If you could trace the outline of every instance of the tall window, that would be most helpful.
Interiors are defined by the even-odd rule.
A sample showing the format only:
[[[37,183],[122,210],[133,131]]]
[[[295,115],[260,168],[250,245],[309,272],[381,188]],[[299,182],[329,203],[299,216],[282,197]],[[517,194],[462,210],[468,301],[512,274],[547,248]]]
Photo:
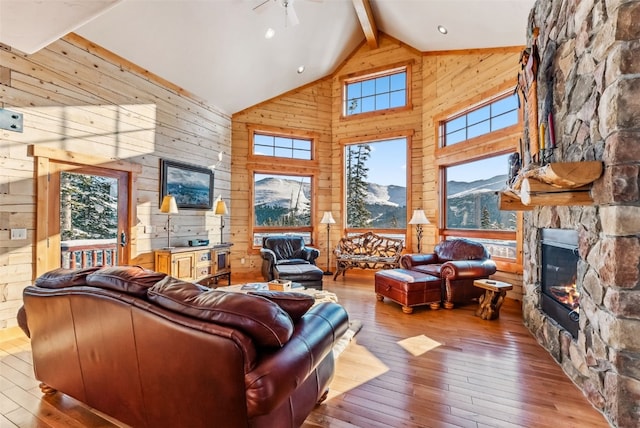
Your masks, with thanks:
[[[507,259],[516,260],[516,247],[515,234],[517,226],[516,211],[499,211],[497,191],[504,188],[507,180],[508,160],[508,155],[504,154],[444,168],[445,196],[444,203],[446,208],[445,221],[445,230],[457,232],[453,235],[460,237],[467,237],[483,242],[492,255]]]
[[[506,187],[509,168],[509,156],[516,151],[522,128],[517,98],[509,92],[497,96],[489,97],[482,102],[469,107],[463,107],[457,112],[439,119],[439,147],[436,151],[436,161],[440,169],[440,233],[445,239],[467,238],[482,242],[496,261],[500,270],[517,271],[521,268],[521,243],[517,239],[522,218],[515,211],[500,211],[498,192]]]
[[[348,116],[377,111],[404,107],[408,105],[408,94],[407,67],[402,67],[378,73],[371,74],[346,81],[344,87],[344,108],[343,115]]]
[[[254,246],[261,246],[263,237],[276,234],[291,233],[305,237],[305,242],[310,243],[312,227],[311,221],[312,195],[312,176],[298,176],[278,174],[268,174],[254,173],[254,198],[253,202],[254,216],[254,229],[253,242]]]
[[[399,138],[389,140],[354,144],[345,146],[345,200],[347,229],[359,229],[376,230],[384,232],[389,236],[396,235],[404,239],[407,217],[407,173],[406,169],[407,155],[407,138]]]

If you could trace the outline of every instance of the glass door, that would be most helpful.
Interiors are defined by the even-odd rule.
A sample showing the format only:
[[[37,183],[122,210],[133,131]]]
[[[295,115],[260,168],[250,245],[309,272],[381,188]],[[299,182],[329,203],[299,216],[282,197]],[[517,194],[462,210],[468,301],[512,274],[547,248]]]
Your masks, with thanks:
[[[128,263],[129,248],[128,223],[128,172],[94,167],[81,167],[58,163],[51,175],[51,185],[56,191],[51,192],[51,214],[49,218],[49,248],[58,254],[52,254],[58,261],[60,267],[73,269],[96,266],[110,266]]]

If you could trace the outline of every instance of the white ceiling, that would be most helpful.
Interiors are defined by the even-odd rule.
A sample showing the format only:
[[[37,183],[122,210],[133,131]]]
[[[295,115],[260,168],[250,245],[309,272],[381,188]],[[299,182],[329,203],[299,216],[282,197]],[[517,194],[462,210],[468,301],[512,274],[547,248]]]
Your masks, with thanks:
[[[231,114],[331,74],[365,38],[351,0],[292,0],[299,23],[295,26],[288,22],[280,0],[0,0],[0,41],[24,52],[31,53],[72,31],[198,96],[226,113]],[[420,51],[432,51],[524,45],[529,11],[536,0],[370,0],[377,28]],[[264,35],[269,26],[277,32],[269,41]],[[444,25],[450,32],[446,35],[439,34],[437,25]],[[296,68],[305,65],[305,73],[297,74]],[[254,11],[254,7],[264,1],[268,2]]]

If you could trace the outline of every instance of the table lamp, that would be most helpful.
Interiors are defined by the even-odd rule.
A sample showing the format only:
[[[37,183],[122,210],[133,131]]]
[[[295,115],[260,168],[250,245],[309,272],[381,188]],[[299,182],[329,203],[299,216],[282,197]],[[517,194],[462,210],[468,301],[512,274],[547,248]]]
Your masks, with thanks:
[[[171,215],[179,213],[176,201],[174,196],[170,195],[166,195],[163,199],[161,205],[160,212],[167,214],[168,218],[167,220],[167,224],[165,228],[167,231],[167,247],[164,249],[169,249],[173,248],[170,243],[171,225]]]
[[[418,253],[421,253],[421,242],[423,230],[423,225],[430,223],[422,209],[417,209],[413,211],[413,215],[408,224],[416,224],[417,242]]]
[[[228,211],[225,201],[220,197],[216,201],[214,209],[214,215],[220,216],[221,221],[220,226],[220,243],[223,243],[224,215],[228,215]]]
[[[333,217],[331,212],[324,212],[323,217],[319,223],[327,225],[327,251],[326,249],[327,257],[327,270],[322,275],[331,275],[334,273],[330,271],[330,225],[336,223]]]

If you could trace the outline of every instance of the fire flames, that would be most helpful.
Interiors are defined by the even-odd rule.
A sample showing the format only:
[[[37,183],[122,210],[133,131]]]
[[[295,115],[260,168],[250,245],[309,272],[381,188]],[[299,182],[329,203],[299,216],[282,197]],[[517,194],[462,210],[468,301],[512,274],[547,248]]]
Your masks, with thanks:
[[[579,306],[579,293],[576,287],[575,283],[568,285],[560,285],[549,287],[550,292],[556,300],[573,310],[577,309]]]

